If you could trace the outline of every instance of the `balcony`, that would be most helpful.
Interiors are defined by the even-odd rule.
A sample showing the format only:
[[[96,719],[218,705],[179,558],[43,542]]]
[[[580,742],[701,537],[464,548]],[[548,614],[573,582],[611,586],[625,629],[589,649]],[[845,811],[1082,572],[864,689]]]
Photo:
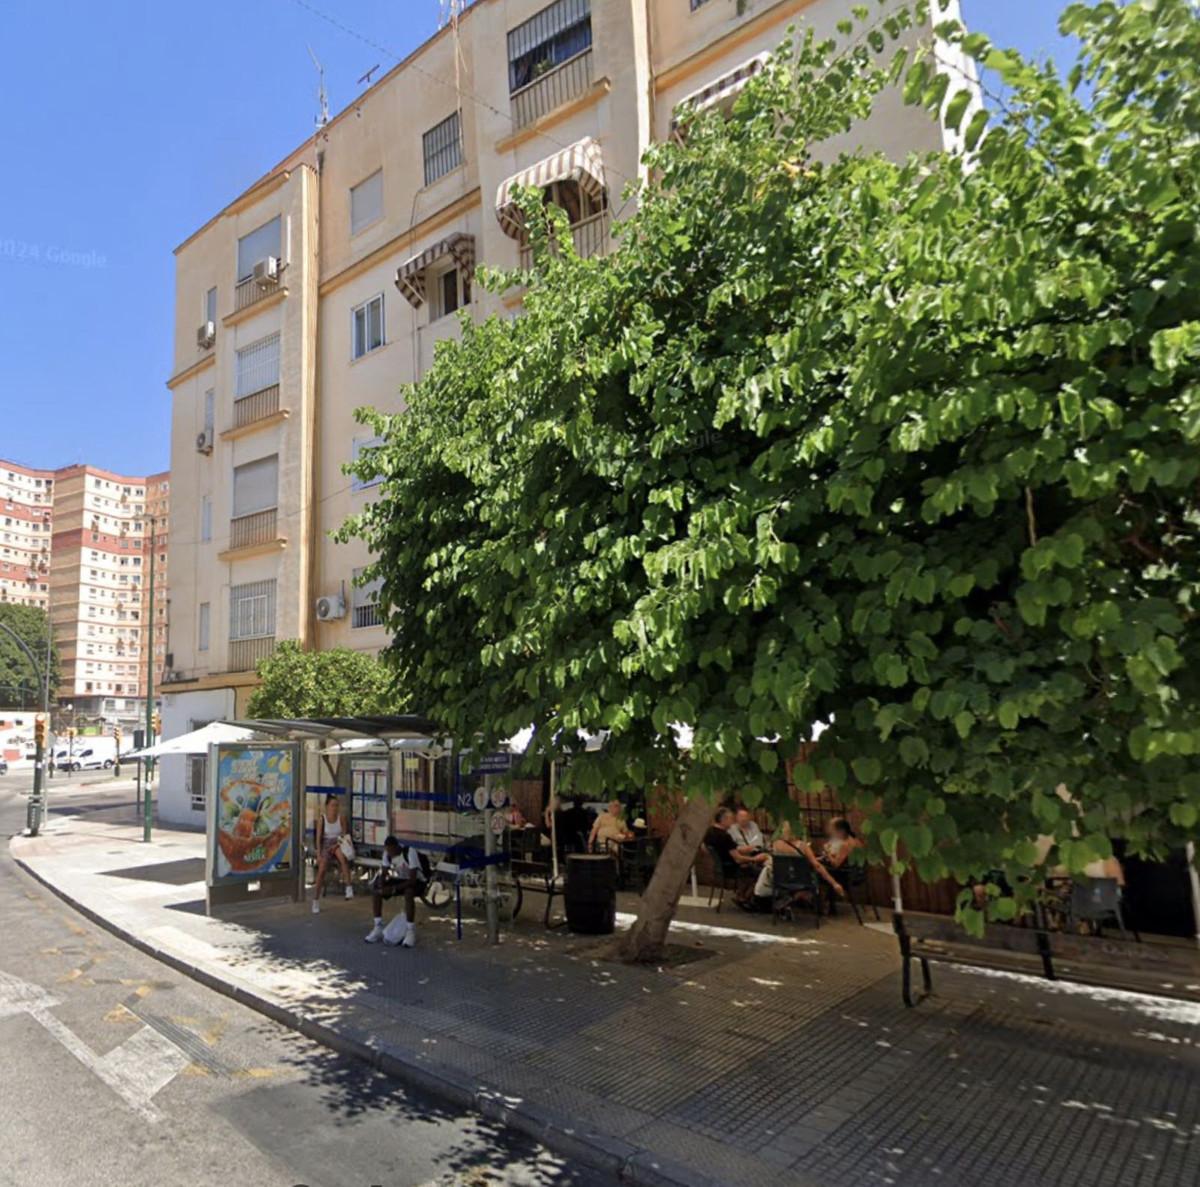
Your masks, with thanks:
[[[575,250],[582,259],[607,253],[609,244],[610,215],[608,211],[602,211],[571,226],[571,231]],[[533,257],[532,244],[527,243],[520,246],[520,268],[525,269],[532,267]]]
[[[229,671],[234,672],[254,671],[258,663],[272,655],[275,648],[275,638],[271,636],[249,639],[231,640],[229,646]]]
[[[256,304],[273,296],[282,290],[279,275],[273,280],[260,282],[251,277],[238,283],[235,288],[234,314],[238,313]]]
[[[233,429],[239,429],[272,416],[279,412],[280,390],[277,383],[234,401]]]
[[[593,84],[593,51],[589,48],[546,72],[510,96],[512,121],[515,131],[522,129],[556,108],[586,92]]]
[[[277,540],[277,509],[273,508],[235,518],[230,521],[230,551],[273,543]]]

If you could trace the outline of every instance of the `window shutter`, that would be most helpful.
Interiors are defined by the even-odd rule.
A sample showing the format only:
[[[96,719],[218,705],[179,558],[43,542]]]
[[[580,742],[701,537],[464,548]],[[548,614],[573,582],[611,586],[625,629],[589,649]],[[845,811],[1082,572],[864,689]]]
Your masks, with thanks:
[[[351,236],[382,217],[382,171],[380,169],[350,190],[351,209]]]
[[[277,507],[278,456],[272,455],[234,468],[233,510],[232,515],[236,518]]]
[[[237,278],[239,283],[252,276],[255,263],[270,256],[280,259],[281,225],[281,217],[277,216],[239,239],[237,251]]]

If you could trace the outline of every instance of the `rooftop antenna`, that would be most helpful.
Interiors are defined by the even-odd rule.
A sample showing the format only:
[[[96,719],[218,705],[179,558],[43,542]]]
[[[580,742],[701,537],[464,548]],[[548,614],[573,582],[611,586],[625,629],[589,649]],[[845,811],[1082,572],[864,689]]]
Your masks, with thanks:
[[[369,88],[372,82],[372,76],[381,66],[377,64],[373,66],[356,81],[360,84],[366,83]]]
[[[319,81],[318,91],[319,113],[315,120],[318,131],[323,130],[329,121],[329,114],[327,93],[325,85],[325,75],[324,68],[310,46],[306,46],[311,59],[318,73]]]

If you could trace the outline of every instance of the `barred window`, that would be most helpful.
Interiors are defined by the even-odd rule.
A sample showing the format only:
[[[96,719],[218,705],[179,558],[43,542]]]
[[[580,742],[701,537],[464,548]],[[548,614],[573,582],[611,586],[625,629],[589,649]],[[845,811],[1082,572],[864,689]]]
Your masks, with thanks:
[[[256,582],[230,587],[230,641],[274,636],[275,627],[276,581],[272,580]]]
[[[383,622],[377,602],[382,583],[380,579],[361,585],[357,584],[364,569],[358,568],[353,571],[352,610],[352,629],[378,626]]]
[[[590,0],[557,0],[507,34],[510,93],[515,92],[535,81],[544,73],[592,46]]]
[[[424,176],[426,186],[448,173],[462,162],[460,116],[457,111],[423,135]]]
[[[236,398],[240,399],[278,384],[280,371],[280,336],[277,332],[236,352]]]

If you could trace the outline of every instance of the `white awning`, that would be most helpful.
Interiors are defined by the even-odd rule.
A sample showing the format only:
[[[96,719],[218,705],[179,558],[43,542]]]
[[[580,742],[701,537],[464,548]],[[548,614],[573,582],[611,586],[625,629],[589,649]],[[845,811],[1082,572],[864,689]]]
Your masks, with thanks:
[[[496,199],[496,214],[502,229],[510,238],[519,239],[523,233],[523,216],[514,199],[516,190],[528,187],[543,189],[555,182],[573,180],[600,205],[603,200],[605,185],[604,168],[600,146],[593,138],[587,137],[511,176],[499,186]]]
[[[396,272],[395,285],[415,309],[419,308],[425,300],[426,288],[426,269],[448,254],[454,259],[457,266],[464,271],[468,279],[473,275],[475,267],[475,239],[473,235],[461,232],[456,232],[422,251],[403,263]]]
[[[255,736],[254,731],[220,722],[213,722],[196,730],[130,753],[124,758],[155,758],[173,755],[207,755],[210,744],[247,741]]]
[[[730,105],[752,77],[763,70],[770,61],[771,55],[769,51],[763,51],[704,87],[686,96],[675,105],[672,121],[672,130],[676,130],[680,117],[687,111],[704,111],[714,107]]]

